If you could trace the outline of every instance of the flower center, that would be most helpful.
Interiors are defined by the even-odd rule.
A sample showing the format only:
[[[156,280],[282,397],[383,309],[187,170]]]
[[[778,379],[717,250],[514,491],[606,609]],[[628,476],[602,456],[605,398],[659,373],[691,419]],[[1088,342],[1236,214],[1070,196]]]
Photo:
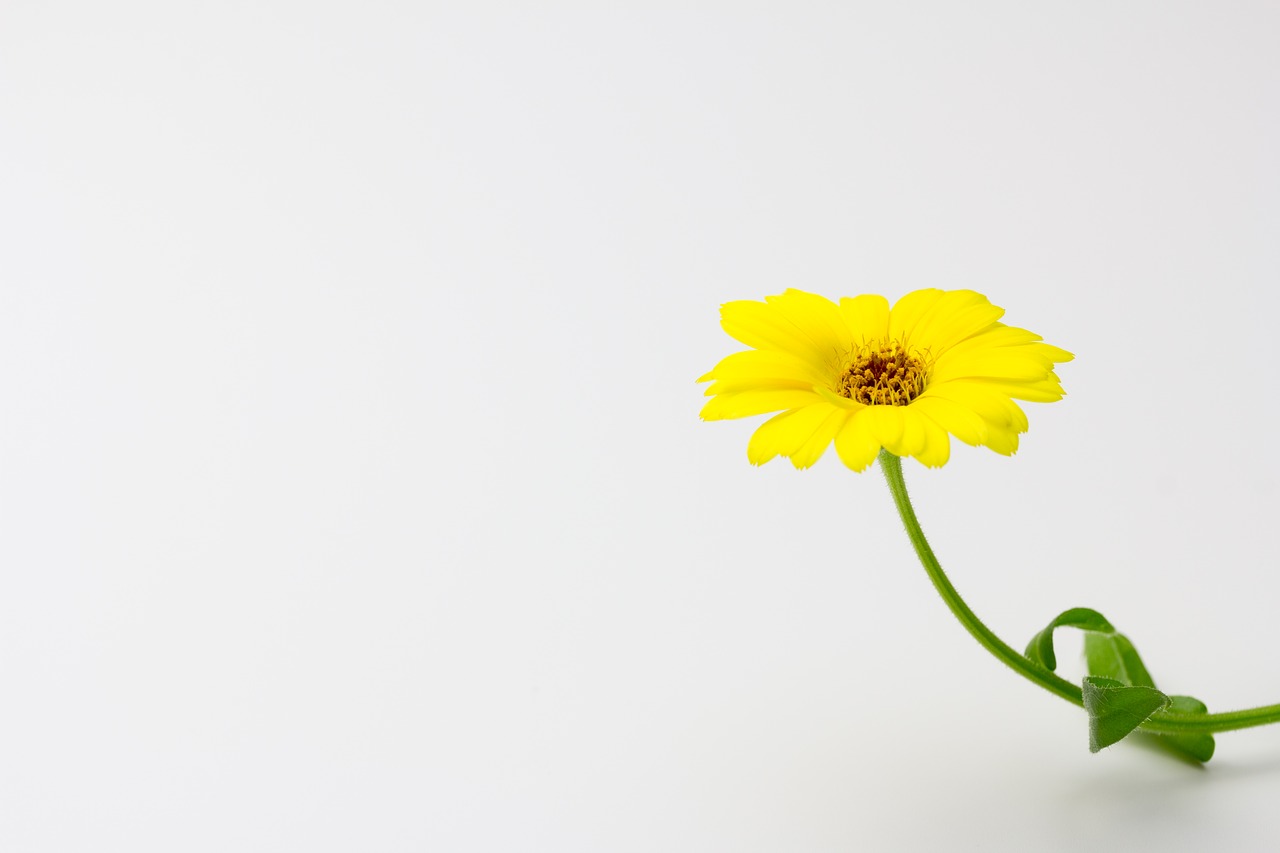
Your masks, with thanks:
[[[924,361],[895,342],[864,345],[853,353],[851,362],[840,377],[834,390],[839,395],[866,405],[906,405],[923,392],[926,384],[926,366]]]

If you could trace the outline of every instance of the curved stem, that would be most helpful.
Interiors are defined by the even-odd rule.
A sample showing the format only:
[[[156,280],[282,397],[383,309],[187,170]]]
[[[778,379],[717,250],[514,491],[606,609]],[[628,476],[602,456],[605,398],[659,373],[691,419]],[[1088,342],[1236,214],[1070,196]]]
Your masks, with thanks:
[[[902,474],[901,459],[885,450],[881,450],[879,462],[904,525],[919,558],[935,588],[953,613],[976,640],[1001,661],[1026,678],[1080,707],[1084,707],[1081,688],[1034,663],[1005,643],[987,627],[967,605],[946,576],[925,537],[910,501]]]
[[[997,658],[1025,678],[1076,705],[1083,707],[1082,689],[1032,661],[1008,645],[990,630],[965,603],[947,577],[927,541],[911,504],[903,477],[900,458],[883,449],[878,459],[894,501],[916,553],[934,586],[954,615],[976,640]],[[1141,726],[1142,730],[1162,734],[1206,733],[1246,728],[1280,721],[1280,704],[1232,712],[1198,715],[1179,715],[1160,713],[1154,715]]]

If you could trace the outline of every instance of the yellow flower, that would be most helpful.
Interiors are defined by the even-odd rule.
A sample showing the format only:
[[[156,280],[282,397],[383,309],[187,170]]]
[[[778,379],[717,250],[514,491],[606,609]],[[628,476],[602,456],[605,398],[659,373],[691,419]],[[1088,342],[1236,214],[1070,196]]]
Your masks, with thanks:
[[[711,381],[702,420],[718,420],[781,412],[756,429],[748,445],[748,459],[757,466],[777,456],[788,456],[797,469],[812,466],[833,442],[842,461],[854,471],[865,470],[883,448],[898,456],[912,456],[930,468],[946,464],[950,451],[949,434],[970,445],[984,445],[1005,456],[1014,453],[1029,423],[1014,399],[1051,403],[1064,395],[1053,365],[1073,359],[1072,353],[1047,344],[1036,334],[997,322],[1005,312],[974,291],[917,290],[901,298],[891,309],[884,296],[864,295],[833,302],[815,294],[791,289],[762,301],[732,301],[721,306],[722,325],[726,332],[752,349],[730,355],[697,381]]]

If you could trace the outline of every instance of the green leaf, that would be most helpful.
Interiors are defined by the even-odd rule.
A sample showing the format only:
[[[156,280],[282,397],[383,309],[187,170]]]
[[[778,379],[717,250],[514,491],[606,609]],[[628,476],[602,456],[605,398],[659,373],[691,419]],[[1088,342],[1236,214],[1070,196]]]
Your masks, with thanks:
[[[1195,715],[1207,713],[1206,705],[1191,697],[1165,695],[1156,688],[1154,681],[1131,641],[1120,633],[1098,612],[1087,608],[1073,608],[1062,613],[1032,639],[1024,654],[1028,659],[1052,671],[1057,663],[1053,643],[1053,631],[1059,627],[1074,627],[1083,631],[1087,672],[1083,687],[1084,704],[1089,717],[1090,751],[1096,752],[1119,741],[1134,731],[1154,713],[1164,710],[1171,714]],[[1215,743],[1211,734],[1169,735],[1150,733],[1153,742],[1181,756],[1200,762],[1208,761],[1214,753]]]
[[[1105,634],[1092,632],[1085,635],[1085,652],[1087,669],[1090,675],[1113,679],[1132,686],[1155,687],[1154,682],[1133,645],[1125,636],[1113,632]]]
[[[1094,753],[1121,740],[1133,731],[1153,714],[1168,707],[1171,702],[1169,697],[1152,687],[1126,685],[1115,679],[1097,676],[1086,676],[1082,682],[1084,706],[1089,718],[1089,750]]]
[[[1089,632],[1101,632],[1114,635],[1115,628],[1098,612],[1087,608],[1073,608],[1063,612],[1032,638],[1024,654],[1027,658],[1051,671],[1056,669],[1056,658],[1053,645],[1053,632],[1056,627],[1074,627]]]
[[[1215,742],[1211,733],[1210,734],[1153,735],[1161,745],[1175,752],[1203,763],[1209,761],[1215,750]],[[1208,713],[1207,705],[1194,698],[1187,696],[1170,696],[1170,705],[1164,710],[1169,715],[1195,715]]]

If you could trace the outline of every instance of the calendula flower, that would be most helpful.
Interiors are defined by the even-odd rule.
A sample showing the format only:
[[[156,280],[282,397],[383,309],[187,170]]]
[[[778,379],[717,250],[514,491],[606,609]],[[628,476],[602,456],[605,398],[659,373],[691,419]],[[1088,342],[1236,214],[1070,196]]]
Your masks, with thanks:
[[[812,466],[833,442],[843,463],[857,472],[866,469],[882,448],[897,456],[912,456],[931,468],[949,461],[951,435],[972,446],[982,445],[1007,456],[1017,451],[1019,435],[1028,429],[1027,416],[1013,400],[1052,402],[1064,396],[1053,366],[1074,358],[1068,351],[1043,343],[1039,335],[998,322],[1005,312],[974,291],[917,290],[901,298],[891,309],[884,296],[863,295],[834,302],[815,294],[793,289],[762,301],[732,301],[722,306],[721,323],[727,333],[752,349],[729,355],[698,381],[711,381],[701,419],[718,420],[780,412],[757,429],[748,444],[748,460],[759,465],[777,456],[789,457],[797,469]]]

